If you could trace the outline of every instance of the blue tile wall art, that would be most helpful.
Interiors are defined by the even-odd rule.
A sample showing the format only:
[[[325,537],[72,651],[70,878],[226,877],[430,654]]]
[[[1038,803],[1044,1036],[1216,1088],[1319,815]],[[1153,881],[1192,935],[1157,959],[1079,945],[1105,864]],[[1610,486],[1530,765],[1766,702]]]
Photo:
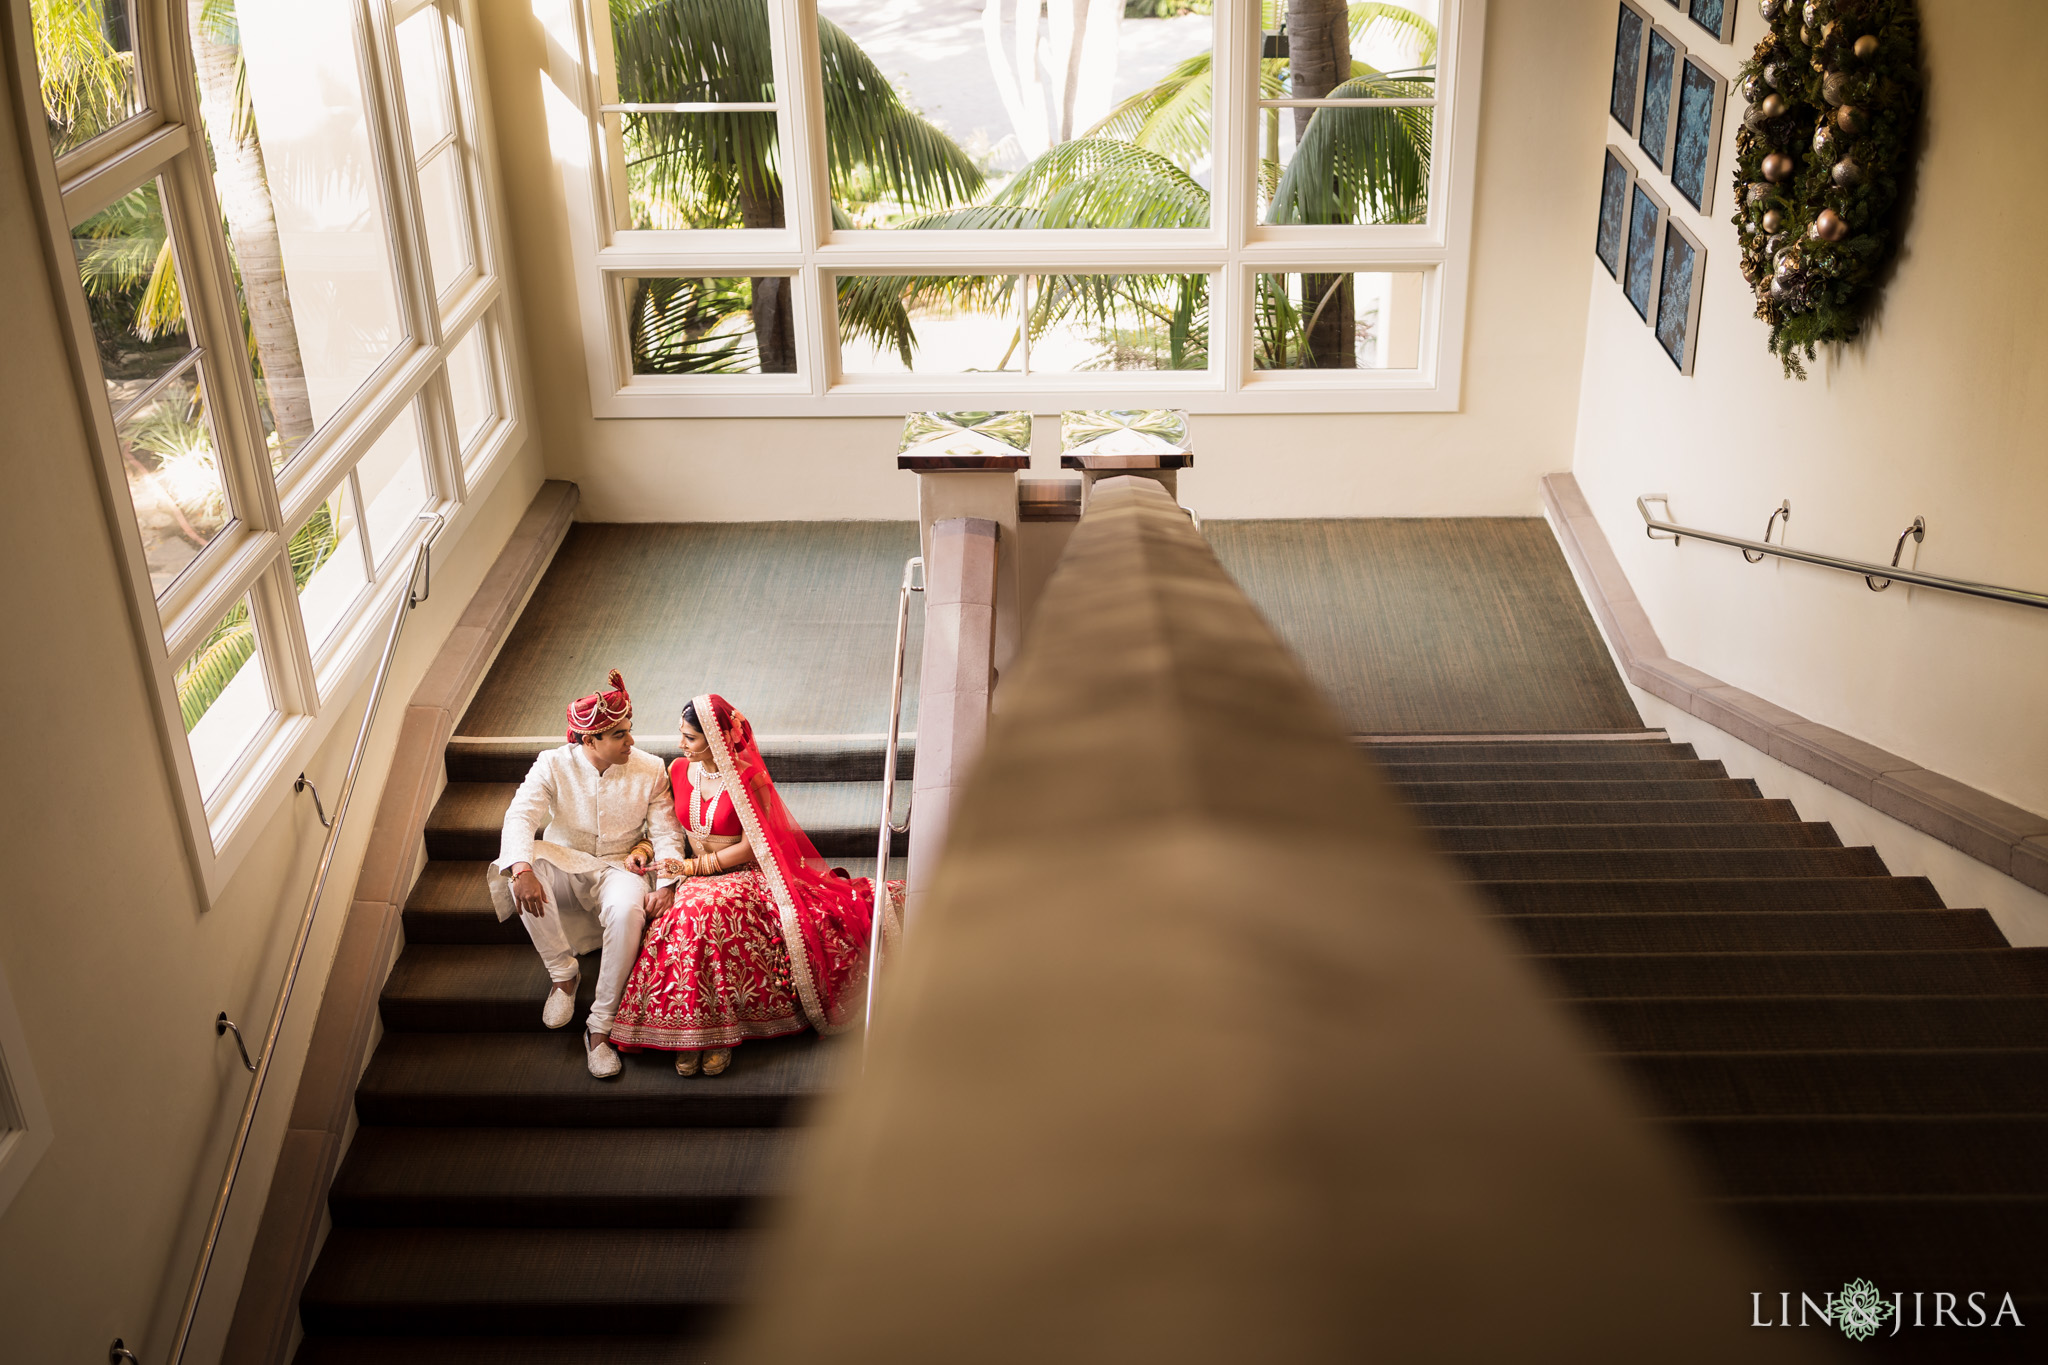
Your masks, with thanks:
[[[1638,181],[1631,190],[1629,224],[1623,279],[1624,294],[1639,316],[1648,321],[1656,298],[1660,240],[1667,215],[1664,204]]]
[[[1726,43],[1732,41],[1736,14],[1735,0],[1689,0],[1687,13],[1692,22],[1721,42]]]
[[[1610,92],[1610,114],[1626,131],[1635,132],[1641,99],[1641,80],[1645,49],[1652,26],[1647,14],[1631,0],[1620,0]]]
[[[1677,39],[1661,27],[1653,28],[1647,40],[1638,141],[1649,161],[1661,171],[1670,166],[1672,136],[1674,131],[1673,108],[1679,69],[1685,54]]]
[[[1703,214],[1711,212],[1719,131],[1727,89],[1725,80],[1696,57],[1687,57],[1681,65],[1669,176],[1679,195]]]
[[[1606,149],[1596,241],[1596,255],[1609,274],[1618,280],[1621,276],[1627,232],[1628,208],[1635,175],[1632,164],[1618,148],[1611,145]]]

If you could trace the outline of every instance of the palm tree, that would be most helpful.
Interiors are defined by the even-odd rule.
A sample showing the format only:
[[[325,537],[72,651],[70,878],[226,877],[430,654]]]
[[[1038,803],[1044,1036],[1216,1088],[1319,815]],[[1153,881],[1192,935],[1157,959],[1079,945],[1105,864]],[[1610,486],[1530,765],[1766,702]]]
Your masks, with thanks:
[[[841,28],[819,18],[827,153],[836,222],[851,222],[843,205],[879,195],[913,208],[933,208],[963,200],[983,187],[984,176],[971,157],[939,129],[906,107],[881,71]],[[762,0],[610,0],[619,96],[625,103],[748,103],[774,99],[767,10]],[[648,189],[701,226],[732,221],[752,229],[784,226],[784,197],[774,114],[633,114],[626,117],[627,161]],[[797,347],[786,278],[755,277],[750,292],[759,367],[763,372],[794,373]]]

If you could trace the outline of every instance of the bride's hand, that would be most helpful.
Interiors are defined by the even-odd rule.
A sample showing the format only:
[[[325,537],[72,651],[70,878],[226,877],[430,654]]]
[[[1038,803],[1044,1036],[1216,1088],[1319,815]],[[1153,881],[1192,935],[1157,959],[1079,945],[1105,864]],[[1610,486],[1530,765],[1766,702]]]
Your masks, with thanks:
[[[656,867],[659,876],[667,878],[680,878],[690,875],[689,864],[683,860],[670,858],[660,860]]]

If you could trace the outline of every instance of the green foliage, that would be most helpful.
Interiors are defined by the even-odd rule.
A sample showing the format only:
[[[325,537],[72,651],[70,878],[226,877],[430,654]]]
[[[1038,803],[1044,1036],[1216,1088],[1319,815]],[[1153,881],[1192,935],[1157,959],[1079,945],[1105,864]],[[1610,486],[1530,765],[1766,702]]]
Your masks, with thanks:
[[[1274,224],[1407,223],[1420,222],[1426,211],[1433,120],[1431,108],[1352,108],[1319,108],[1310,121],[1272,195],[1267,221]],[[1376,73],[1343,82],[1330,92],[1333,99],[1428,98],[1434,91],[1433,77],[1393,79]]]
[[[42,103],[49,123],[53,149],[60,155],[120,123],[130,115],[134,75],[131,55],[116,50],[108,39],[105,24],[106,0],[30,0],[30,14]]]
[[[724,374],[748,372],[758,368],[758,356],[750,333],[719,330],[751,309],[751,284],[743,278],[636,278],[629,291],[627,319],[634,374]]]
[[[1212,0],[1125,0],[1123,18],[1131,19],[1171,18],[1189,14],[1203,15],[1212,13],[1213,5]]]
[[[188,734],[193,729],[253,655],[255,650],[255,636],[246,601],[237,603],[214,629],[177,674],[175,679],[183,725]]]
[[[1788,376],[1802,378],[1820,343],[1844,343],[1859,335],[1896,248],[1896,209],[1917,145],[1921,93],[1918,18],[1911,0],[1821,0],[1813,7],[1817,25],[1807,25],[1802,6],[1786,3],[1742,70],[1739,88],[1752,99],[1736,136],[1735,223],[1740,234],[1742,270],[1757,296],[1756,315],[1770,327],[1769,344]],[[1776,152],[1790,157],[1798,167],[1790,178],[1773,186],[1763,175],[1763,160]],[[1817,219],[1830,209],[1845,222],[1848,235],[1833,243],[1816,234]],[[1845,131],[1836,115],[1843,104],[1860,111],[1866,124],[1858,134]],[[1876,51],[1866,59],[1854,55],[1854,43],[1864,35],[1876,38]],[[1833,174],[1844,157],[1860,172],[1838,186]],[[1786,106],[1776,117],[1765,117],[1762,101],[1775,93]],[[1765,214],[1776,211],[1783,218],[1775,234],[1764,227]],[[1816,148],[1816,133],[1825,128],[1829,142]]]

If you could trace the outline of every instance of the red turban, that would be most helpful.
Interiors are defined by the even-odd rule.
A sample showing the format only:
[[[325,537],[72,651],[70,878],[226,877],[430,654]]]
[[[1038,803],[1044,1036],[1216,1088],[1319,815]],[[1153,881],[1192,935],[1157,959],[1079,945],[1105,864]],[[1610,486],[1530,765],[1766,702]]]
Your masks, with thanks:
[[[609,675],[611,689],[580,698],[567,707],[568,730],[567,741],[577,743],[579,735],[598,734],[631,721],[632,706],[621,675],[615,668]]]

